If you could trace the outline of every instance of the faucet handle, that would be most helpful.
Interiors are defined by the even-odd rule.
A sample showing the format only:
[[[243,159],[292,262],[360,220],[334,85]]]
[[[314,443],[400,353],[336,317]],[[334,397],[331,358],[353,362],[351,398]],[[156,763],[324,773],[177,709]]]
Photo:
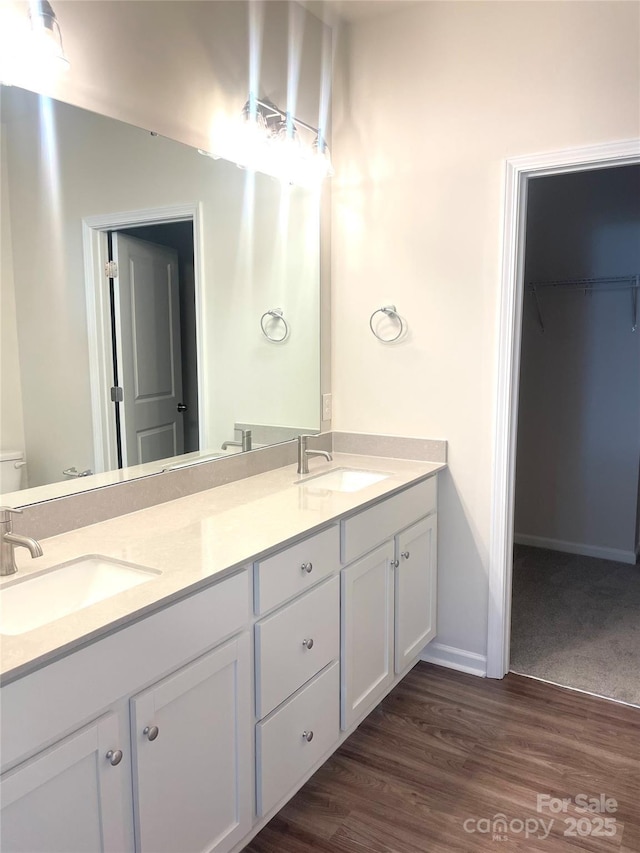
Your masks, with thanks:
[[[10,514],[23,514],[23,510],[6,506],[0,506],[0,523],[5,523],[10,521]]]

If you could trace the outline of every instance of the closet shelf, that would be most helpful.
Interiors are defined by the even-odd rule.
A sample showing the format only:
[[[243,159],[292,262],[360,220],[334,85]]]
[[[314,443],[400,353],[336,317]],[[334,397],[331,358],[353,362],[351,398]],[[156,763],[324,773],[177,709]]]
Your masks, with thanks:
[[[533,295],[540,327],[543,333],[545,330],[542,309],[538,293],[542,290],[551,289],[562,289],[581,290],[584,294],[602,291],[612,292],[617,291],[630,291],[632,300],[632,332],[637,331],[638,299],[638,292],[640,288],[640,275],[634,274],[625,276],[582,278],[560,280],[532,281],[526,283],[525,290]]]

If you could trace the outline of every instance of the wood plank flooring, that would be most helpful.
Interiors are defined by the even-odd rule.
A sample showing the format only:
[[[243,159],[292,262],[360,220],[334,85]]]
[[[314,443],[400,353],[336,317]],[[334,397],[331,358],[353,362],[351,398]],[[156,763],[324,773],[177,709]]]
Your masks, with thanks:
[[[511,674],[501,681],[481,679],[420,662],[319,771],[245,849],[245,853],[474,853],[478,851],[526,851],[530,853],[572,853],[578,851],[640,853],[640,710]],[[615,798],[610,811],[579,812],[576,796]],[[561,812],[537,811],[537,795],[569,800]],[[494,824],[498,814],[507,822]]]

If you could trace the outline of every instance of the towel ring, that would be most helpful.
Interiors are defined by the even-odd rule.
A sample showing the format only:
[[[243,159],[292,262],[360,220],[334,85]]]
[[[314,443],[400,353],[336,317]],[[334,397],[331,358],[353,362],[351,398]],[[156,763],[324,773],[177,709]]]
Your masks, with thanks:
[[[375,337],[383,343],[389,343],[397,341],[403,334],[405,330],[405,324],[402,318],[397,311],[395,305],[388,305],[375,310],[372,314],[369,321],[370,328]],[[398,322],[400,326],[398,333],[394,337],[386,338],[381,337],[376,331],[373,324],[374,317],[378,313],[382,313]]]
[[[275,308],[267,311],[263,314],[260,320],[261,329],[264,336],[269,341],[278,343],[284,341],[289,335],[290,330],[288,324],[283,315],[283,310],[279,308]],[[267,331],[265,327],[265,318],[269,318],[281,321],[284,327],[284,334],[280,337],[272,337]]]

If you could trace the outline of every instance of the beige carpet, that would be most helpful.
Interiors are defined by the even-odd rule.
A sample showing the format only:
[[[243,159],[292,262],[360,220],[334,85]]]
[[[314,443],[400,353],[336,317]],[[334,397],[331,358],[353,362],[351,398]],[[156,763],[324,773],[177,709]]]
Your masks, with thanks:
[[[516,545],[514,557],[511,652],[511,671],[532,676],[640,706],[640,567],[605,560]]]

